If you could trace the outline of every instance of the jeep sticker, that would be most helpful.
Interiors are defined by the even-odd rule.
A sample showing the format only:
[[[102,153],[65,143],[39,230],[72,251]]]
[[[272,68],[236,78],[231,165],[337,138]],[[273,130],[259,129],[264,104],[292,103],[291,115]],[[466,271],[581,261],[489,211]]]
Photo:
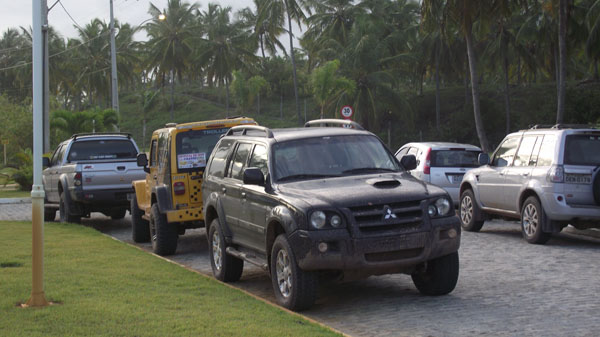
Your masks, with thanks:
[[[178,168],[181,169],[200,167],[206,167],[206,153],[190,153],[188,154],[180,154],[177,156]]]

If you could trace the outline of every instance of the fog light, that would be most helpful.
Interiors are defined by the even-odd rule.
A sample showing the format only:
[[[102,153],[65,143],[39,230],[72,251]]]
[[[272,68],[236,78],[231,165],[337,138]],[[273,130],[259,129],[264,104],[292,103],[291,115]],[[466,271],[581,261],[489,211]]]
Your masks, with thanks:
[[[457,236],[457,231],[454,229],[450,229],[448,232],[448,237],[452,239],[456,238]]]
[[[330,222],[333,227],[337,228],[341,226],[342,222],[340,216],[336,215],[335,215],[331,217],[331,221]]]
[[[429,205],[428,208],[428,212],[429,216],[435,216],[437,214],[437,210],[435,206],[433,205]]]
[[[325,253],[328,249],[328,244],[324,242],[322,242],[318,244],[318,249],[321,253]]]

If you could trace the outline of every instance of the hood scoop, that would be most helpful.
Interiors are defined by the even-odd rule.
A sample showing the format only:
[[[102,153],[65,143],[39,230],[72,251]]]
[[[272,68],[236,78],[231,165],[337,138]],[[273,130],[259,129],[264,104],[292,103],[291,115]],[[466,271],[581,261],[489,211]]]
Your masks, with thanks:
[[[399,186],[402,184],[397,179],[381,178],[373,178],[375,179],[370,179],[365,182],[377,188],[394,188]]]

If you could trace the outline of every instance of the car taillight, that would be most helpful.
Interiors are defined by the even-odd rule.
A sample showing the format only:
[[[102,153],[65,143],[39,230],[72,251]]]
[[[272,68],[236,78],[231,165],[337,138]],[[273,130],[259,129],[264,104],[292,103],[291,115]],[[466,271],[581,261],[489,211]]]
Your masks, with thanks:
[[[546,177],[548,182],[557,183],[563,183],[564,181],[564,169],[562,165],[553,165],[549,170]]]
[[[175,195],[183,195],[185,192],[185,184],[182,182],[175,182],[173,185],[173,190]]]
[[[74,178],[74,185],[77,186],[81,186],[82,182],[82,173],[80,172],[76,172]]]
[[[427,155],[426,156],[424,168],[423,170],[424,174],[430,174],[430,161],[431,153],[431,149],[430,147],[427,151]]]

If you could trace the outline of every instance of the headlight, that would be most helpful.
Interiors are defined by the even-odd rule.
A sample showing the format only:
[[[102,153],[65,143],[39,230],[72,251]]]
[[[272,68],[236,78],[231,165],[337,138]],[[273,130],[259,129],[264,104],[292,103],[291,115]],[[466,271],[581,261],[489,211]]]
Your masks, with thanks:
[[[310,222],[313,227],[317,229],[320,229],[324,227],[326,223],[326,216],[324,212],[320,211],[316,211],[311,214],[310,218]]]
[[[435,202],[435,206],[437,210],[437,214],[441,216],[444,216],[448,214],[451,210],[451,203],[448,198],[443,197],[438,199]]]
[[[331,218],[330,223],[333,226],[331,227],[337,228],[341,226],[342,225],[342,221],[340,217],[341,216],[335,215],[334,214]]]

